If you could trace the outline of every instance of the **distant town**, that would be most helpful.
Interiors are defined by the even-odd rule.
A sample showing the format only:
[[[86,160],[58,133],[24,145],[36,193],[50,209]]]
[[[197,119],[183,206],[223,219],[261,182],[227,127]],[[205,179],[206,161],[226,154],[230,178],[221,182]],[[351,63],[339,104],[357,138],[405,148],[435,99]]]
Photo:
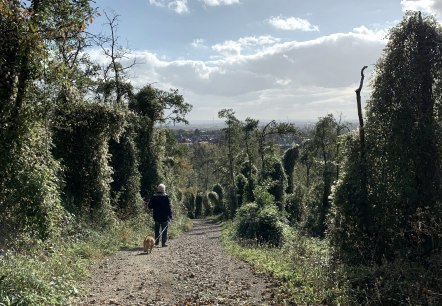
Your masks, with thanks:
[[[200,143],[221,144],[224,140],[225,135],[223,129],[199,129],[189,130],[179,129],[174,131],[175,136],[178,143],[189,145]],[[281,149],[286,149],[292,147],[293,145],[301,143],[305,138],[299,135],[295,134],[288,134],[286,135],[273,135],[271,136]]]
[[[221,144],[224,140],[224,133],[225,123],[222,121],[198,121],[196,122],[192,122],[188,125],[181,124],[174,126],[169,126],[175,135],[178,143],[189,145],[200,143]],[[310,122],[305,121],[301,122],[293,122],[295,126],[300,129],[300,134],[272,135],[271,137],[278,146],[282,149],[286,149],[291,147],[296,144],[300,144],[308,138],[308,133],[313,127],[314,129],[315,122]],[[356,122],[348,122],[347,125],[349,130],[355,129],[357,126]],[[263,121],[263,125],[269,123]]]

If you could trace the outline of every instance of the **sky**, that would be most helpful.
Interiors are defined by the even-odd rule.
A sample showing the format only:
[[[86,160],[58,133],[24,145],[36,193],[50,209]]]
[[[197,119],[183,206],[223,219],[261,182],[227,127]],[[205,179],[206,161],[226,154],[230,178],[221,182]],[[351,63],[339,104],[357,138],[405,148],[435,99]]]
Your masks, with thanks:
[[[367,64],[366,77],[362,94],[363,103],[369,98],[370,92],[369,84],[377,61],[381,56],[386,43],[388,31],[399,23],[407,10],[418,10],[436,16],[439,21],[442,10],[442,0],[372,0],[368,1],[348,0],[134,0],[95,0],[93,4],[100,14],[88,29],[91,33],[108,32],[105,22],[104,13],[118,15],[118,41],[126,50],[126,55],[122,62],[123,66],[128,65],[135,59],[136,63],[129,72],[128,77],[137,90],[150,83],[161,89],[177,89],[194,108],[186,117],[191,121],[218,120],[218,111],[231,107],[238,119],[243,120],[248,117],[263,120],[296,121],[314,121],[330,113],[349,121],[357,119],[355,90],[359,85],[361,68]],[[107,60],[99,49],[90,49],[89,53],[92,59],[102,63]]]

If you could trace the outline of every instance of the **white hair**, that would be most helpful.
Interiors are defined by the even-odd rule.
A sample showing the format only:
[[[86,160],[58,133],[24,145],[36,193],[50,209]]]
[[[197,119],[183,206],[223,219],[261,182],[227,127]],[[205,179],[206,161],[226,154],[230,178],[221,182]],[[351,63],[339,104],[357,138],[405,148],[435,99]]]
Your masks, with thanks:
[[[159,184],[157,190],[158,192],[165,193],[165,190],[166,188],[164,184]]]

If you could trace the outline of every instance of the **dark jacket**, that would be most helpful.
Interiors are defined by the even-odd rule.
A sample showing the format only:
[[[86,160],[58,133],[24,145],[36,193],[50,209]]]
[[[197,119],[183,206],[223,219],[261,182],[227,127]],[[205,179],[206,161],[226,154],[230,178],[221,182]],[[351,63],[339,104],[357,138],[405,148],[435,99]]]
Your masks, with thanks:
[[[149,201],[148,206],[149,209],[153,209],[153,215],[154,221],[159,222],[165,222],[172,218],[172,213],[170,200],[168,195],[164,193],[157,193],[153,195]]]

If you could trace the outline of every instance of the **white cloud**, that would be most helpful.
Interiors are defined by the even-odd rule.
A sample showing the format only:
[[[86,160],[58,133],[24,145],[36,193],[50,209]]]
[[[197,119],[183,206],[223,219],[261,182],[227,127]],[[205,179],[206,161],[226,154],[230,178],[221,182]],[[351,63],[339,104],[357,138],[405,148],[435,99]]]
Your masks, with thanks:
[[[189,11],[187,0],[149,0],[149,4],[159,7],[168,8],[174,11],[179,14],[182,14],[190,12]],[[231,5],[240,3],[240,1],[238,0],[199,0],[201,1],[206,5],[210,6],[214,6]]]
[[[275,17],[273,16],[268,20],[269,24],[278,29],[287,30],[299,30],[307,32],[318,31],[319,31],[319,27],[315,25],[312,25],[308,20],[300,18],[294,17],[290,17],[285,19],[281,17]]]
[[[139,51],[124,60],[128,65],[135,56],[139,64],[134,67],[131,78],[136,89],[149,83],[158,82],[154,85],[164,89],[177,88],[194,107],[188,119],[209,119],[217,117],[217,112],[223,108],[233,108],[240,119],[250,116],[258,119],[299,120],[315,119],[328,113],[336,114],[342,112],[345,118],[357,118],[354,90],[358,87],[361,67],[368,64],[369,68],[366,74],[368,83],[373,65],[381,55],[385,43],[378,32],[364,27],[360,27],[348,33],[338,33],[311,40],[282,42],[276,38],[268,36],[246,37],[218,44],[212,47],[214,51],[223,53],[225,57],[209,60],[177,60],[163,59],[158,55],[148,51]],[[93,59],[104,61],[98,51],[90,53]],[[368,93],[367,86],[364,86],[363,95]],[[248,53],[242,52],[247,48]]]
[[[191,44],[192,47],[195,48],[206,48],[205,44],[205,40],[200,38],[198,39],[194,39],[192,43]]]
[[[238,0],[202,0],[206,5],[210,6],[214,6],[229,5],[240,3],[240,1]]]
[[[361,26],[353,29],[353,31],[356,35],[360,35],[366,39],[377,41],[384,39],[388,33],[388,29],[379,29],[377,30],[369,29],[365,26]]]
[[[267,45],[272,45],[280,41],[280,39],[267,35],[265,36],[249,36],[240,38],[236,41],[230,40],[223,42],[223,43],[212,46],[212,49],[216,51],[225,57],[236,56],[242,54],[242,51],[246,50],[250,52],[256,52],[256,47],[261,47]]]
[[[440,0],[401,0],[401,4],[403,9],[403,11],[411,10],[416,11],[421,11],[432,14],[438,15],[442,15],[442,1]]]
[[[236,41],[229,40],[221,44],[217,44],[212,46],[212,49],[224,56],[227,57],[237,56],[241,54],[241,44],[238,42],[234,42]]]
[[[149,0],[149,4],[160,7],[166,7],[174,11],[179,14],[183,14],[188,12],[187,0]]]
[[[172,1],[168,4],[169,8],[173,9],[176,13],[181,14],[186,13],[189,11],[187,5],[187,0],[174,0],[176,1]]]

